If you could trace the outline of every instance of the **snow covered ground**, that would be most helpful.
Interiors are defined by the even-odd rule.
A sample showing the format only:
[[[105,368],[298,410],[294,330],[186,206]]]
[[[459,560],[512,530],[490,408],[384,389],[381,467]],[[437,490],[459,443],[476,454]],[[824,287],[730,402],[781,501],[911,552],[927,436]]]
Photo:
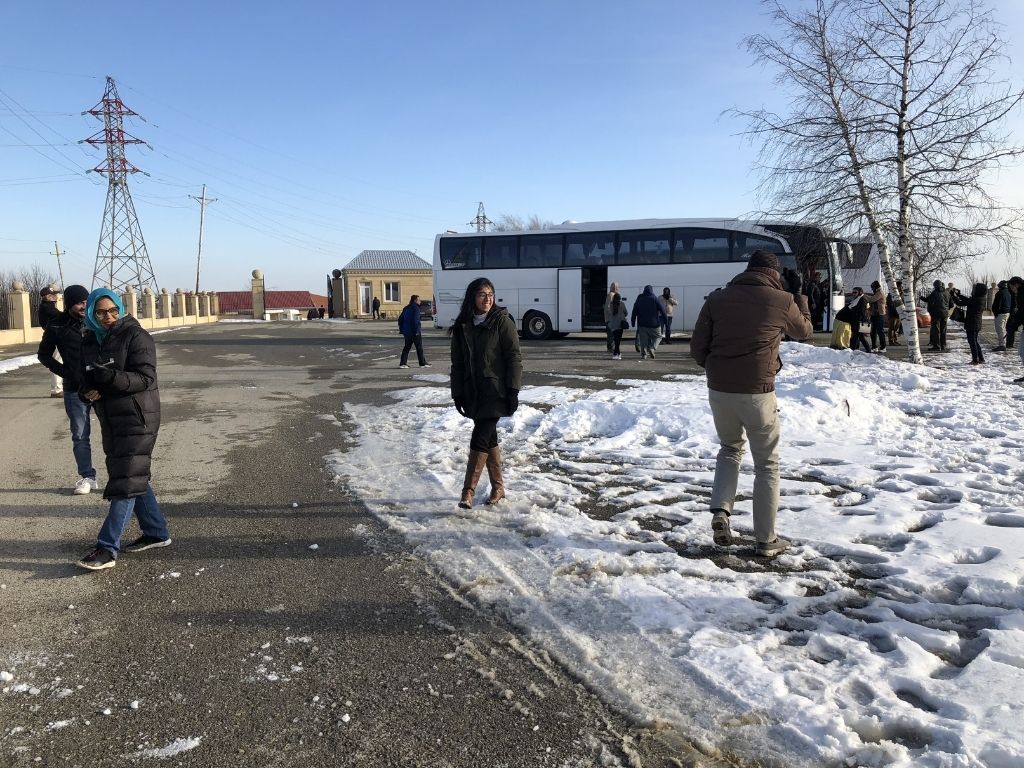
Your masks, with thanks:
[[[396,391],[386,419],[374,406],[345,406],[360,435],[358,450],[331,456],[337,474],[465,593],[501,612],[608,700],[646,722],[672,724],[710,751],[784,765],[1018,767],[1024,764],[1024,445],[1024,390],[1006,381],[1018,375],[1015,355],[986,366],[967,366],[961,354],[940,357],[937,367],[915,367],[874,356],[786,343],[778,388],[783,434],[780,533],[795,540],[794,550],[774,560],[755,557],[749,543],[726,550],[713,546],[707,505],[717,449],[703,377],[667,374],[655,382],[627,378],[635,362],[620,363],[623,378],[524,388],[518,413],[500,423],[509,499],[496,509],[457,510],[470,427],[450,406],[446,375],[417,376],[426,386]],[[750,534],[750,465],[745,462],[733,530]]]

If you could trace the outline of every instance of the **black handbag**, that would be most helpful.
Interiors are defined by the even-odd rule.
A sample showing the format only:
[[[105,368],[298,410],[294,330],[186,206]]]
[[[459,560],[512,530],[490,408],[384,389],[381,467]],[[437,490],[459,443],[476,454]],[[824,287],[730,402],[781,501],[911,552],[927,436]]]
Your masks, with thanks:
[[[629,321],[624,319],[621,322],[621,326],[620,326],[622,330],[626,330],[629,329],[630,325]]]
[[[953,309],[951,314],[950,319],[954,321],[959,323],[963,323],[966,319],[966,315],[965,311],[962,307],[958,306]]]

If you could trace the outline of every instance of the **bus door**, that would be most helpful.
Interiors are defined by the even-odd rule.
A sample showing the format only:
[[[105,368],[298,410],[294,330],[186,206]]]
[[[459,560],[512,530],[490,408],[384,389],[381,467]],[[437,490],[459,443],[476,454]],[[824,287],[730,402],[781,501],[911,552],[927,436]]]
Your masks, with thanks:
[[[582,268],[559,268],[558,273],[558,293],[557,324],[555,330],[561,333],[583,331],[582,314],[583,284],[582,279]]]
[[[582,317],[583,329],[603,328],[605,324],[604,315],[604,305],[608,292],[608,268],[603,266],[583,268],[582,281],[582,294],[583,300]]]

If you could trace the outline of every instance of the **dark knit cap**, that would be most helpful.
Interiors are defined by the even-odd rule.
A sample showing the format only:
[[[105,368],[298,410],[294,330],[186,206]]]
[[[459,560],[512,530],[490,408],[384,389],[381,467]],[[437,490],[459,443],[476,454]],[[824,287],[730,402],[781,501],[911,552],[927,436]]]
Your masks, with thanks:
[[[781,269],[780,264],[776,255],[767,251],[761,250],[756,250],[751,254],[747,269],[760,268],[770,268],[781,273]]]
[[[63,295],[64,299],[64,306],[68,307],[86,301],[89,295],[89,291],[83,286],[77,284],[68,286],[65,290]]]
[[[49,286],[41,288],[39,293],[41,297],[45,298],[50,295],[57,295],[59,291]]]

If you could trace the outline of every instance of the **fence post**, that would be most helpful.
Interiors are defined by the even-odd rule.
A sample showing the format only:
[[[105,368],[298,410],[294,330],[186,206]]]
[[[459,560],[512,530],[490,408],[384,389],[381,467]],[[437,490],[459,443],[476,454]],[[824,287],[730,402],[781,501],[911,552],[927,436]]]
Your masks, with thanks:
[[[166,320],[172,316],[170,296],[167,289],[164,287],[161,291],[159,298],[159,309],[160,317]]]
[[[185,303],[185,295],[181,288],[177,288],[173,298],[173,316],[178,317],[184,317],[187,313]]]
[[[264,276],[261,270],[257,269],[252,271],[252,296],[253,318],[257,320],[263,320],[266,312],[265,297],[265,283]]]
[[[154,320],[156,317],[156,298],[149,287],[143,289],[143,311],[144,317]]]
[[[10,312],[11,330],[22,330],[25,342],[28,340],[28,333],[32,327],[31,320],[31,309],[29,293],[25,289],[23,283],[15,281],[9,294],[10,302],[9,310]]]
[[[122,296],[122,300],[124,304],[126,314],[137,318],[138,305],[137,304],[137,297],[133,287],[129,285]]]

